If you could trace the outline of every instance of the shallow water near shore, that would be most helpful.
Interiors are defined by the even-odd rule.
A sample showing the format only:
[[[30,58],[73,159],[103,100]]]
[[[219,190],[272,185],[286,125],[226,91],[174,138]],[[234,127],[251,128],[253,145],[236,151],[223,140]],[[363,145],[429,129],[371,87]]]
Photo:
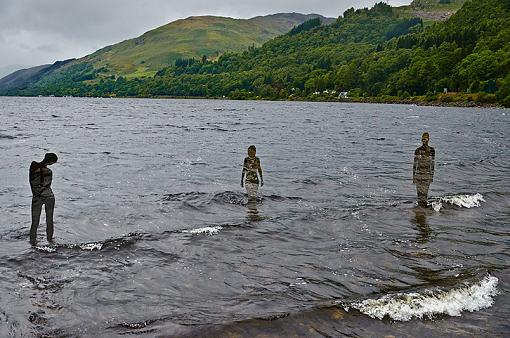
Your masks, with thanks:
[[[510,157],[509,110],[336,103],[64,98],[0,98],[0,148],[2,153],[0,195],[0,336],[107,336],[222,337],[230,335],[243,337],[402,336],[508,336],[510,311]],[[30,200],[28,165],[50,151],[59,154],[59,162],[52,166],[56,199],[54,245],[45,241],[44,215],[39,230],[39,243],[34,247],[29,246]],[[430,208],[416,207],[416,190],[411,181],[413,153],[426,129],[431,135],[430,143],[436,150],[436,173],[429,194]],[[257,201],[249,201],[239,184],[243,160],[248,146],[255,143],[266,181]]]

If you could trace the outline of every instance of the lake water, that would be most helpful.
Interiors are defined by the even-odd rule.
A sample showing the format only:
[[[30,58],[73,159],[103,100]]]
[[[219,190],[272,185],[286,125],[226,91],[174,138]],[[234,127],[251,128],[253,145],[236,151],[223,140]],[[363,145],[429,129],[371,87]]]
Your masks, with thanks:
[[[257,337],[414,336],[481,336],[502,337],[510,335],[510,170],[510,110],[362,104],[234,101],[55,98],[5,98],[0,98],[0,178],[0,336],[49,336],[53,337],[96,336]],[[46,244],[44,215],[41,219],[38,246],[29,246],[31,192],[28,183],[28,168],[32,160],[41,161],[45,152],[57,152],[60,161],[52,166],[55,197],[55,245]],[[429,194],[430,209],[416,207],[416,190],[412,183],[413,152],[420,144],[422,131],[430,131],[430,145],[436,148],[436,173]],[[249,202],[239,183],[248,145],[256,144],[265,179],[257,202]]]

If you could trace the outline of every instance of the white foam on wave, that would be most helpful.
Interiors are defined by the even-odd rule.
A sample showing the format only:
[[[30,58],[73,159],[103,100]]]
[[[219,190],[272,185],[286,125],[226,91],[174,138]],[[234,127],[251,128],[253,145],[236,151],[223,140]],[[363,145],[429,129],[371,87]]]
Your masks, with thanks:
[[[205,233],[209,235],[213,235],[218,233],[218,231],[224,229],[220,226],[214,226],[212,227],[207,227],[189,230],[185,230],[181,231],[184,233],[197,234],[201,234]]]
[[[48,246],[35,246],[35,249],[42,251],[43,251],[47,252],[52,253],[57,251],[56,247]]]
[[[78,248],[82,250],[90,251],[97,250],[101,250],[103,246],[103,243],[96,243],[92,242],[94,243],[74,244],[61,244],[58,246],[36,246],[34,247],[38,250],[43,251],[51,253],[56,252],[59,246],[62,247],[72,249]]]
[[[439,201],[435,202],[433,202],[431,203],[432,207],[435,210],[433,211],[439,212],[441,210],[443,206],[441,202]]]
[[[103,244],[101,243],[88,243],[86,244],[79,244],[77,245],[80,249],[85,250],[91,251],[96,250],[101,250],[103,246]]]
[[[431,203],[432,206],[435,211],[438,212],[442,209],[443,203],[447,203],[453,205],[466,208],[480,207],[481,202],[485,202],[483,195],[479,193],[472,195],[464,194],[466,195],[458,195],[441,197],[438,201],[435,201]]]
[[[496,277],[488,275],[478,283],[459,288],[455,288],[448,291],[439,290],[431,291],[429,290],[421,293],[396,294],[384,296],[378,299],[369,299],[349,305],[372,318],[382,319],[387,316],[394,320],[401,321],[408,321],[414,318],[422,319],[427,316],[430,320],[434,315],[445,314],[452,316],[460,316],[463,311],[475,312],[481,309],[491,307],[494,301],[493,297],[500,293],[497,289],[498,281]],[[350,309],[346,307],[347,312]]]

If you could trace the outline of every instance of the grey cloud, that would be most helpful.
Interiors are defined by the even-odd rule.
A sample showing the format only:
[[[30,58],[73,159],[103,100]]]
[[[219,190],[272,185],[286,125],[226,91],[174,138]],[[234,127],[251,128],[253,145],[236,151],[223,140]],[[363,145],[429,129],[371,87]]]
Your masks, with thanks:
[[[54,44],[43,44],[45,45],[40,45],[36,47],[36,49],[42,52],[51,53],[59,51],[59,48]]]

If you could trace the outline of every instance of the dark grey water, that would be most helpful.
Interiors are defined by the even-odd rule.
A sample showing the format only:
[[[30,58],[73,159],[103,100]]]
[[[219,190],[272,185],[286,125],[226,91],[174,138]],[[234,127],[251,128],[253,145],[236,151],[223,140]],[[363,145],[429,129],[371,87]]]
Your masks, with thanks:
[[[131,334],[138,336],[293,336],[316,337],[397,335],[508,336],[510,309],[510,207],[510,111],[367,104],[51,98],[0,98],[0,180],[0,336],[113,336]],[[30,192],[27,175],[31,160],[40,160],[47,151],[57,152],[60,161],[52,167],[57,201],[55,223],[56,246],[48,246],[44,239],[44,223],[39,227],[39,245],[35,249],[29,246]],[[436,148],[436,175],[430,191],[431,209],[416,209],[412,172],[413,153],[424,130],[431,132],[431,145]],[[249,144],[256,144],[266,178],[257,203],[249,203],[239,184],[243,159]]]

